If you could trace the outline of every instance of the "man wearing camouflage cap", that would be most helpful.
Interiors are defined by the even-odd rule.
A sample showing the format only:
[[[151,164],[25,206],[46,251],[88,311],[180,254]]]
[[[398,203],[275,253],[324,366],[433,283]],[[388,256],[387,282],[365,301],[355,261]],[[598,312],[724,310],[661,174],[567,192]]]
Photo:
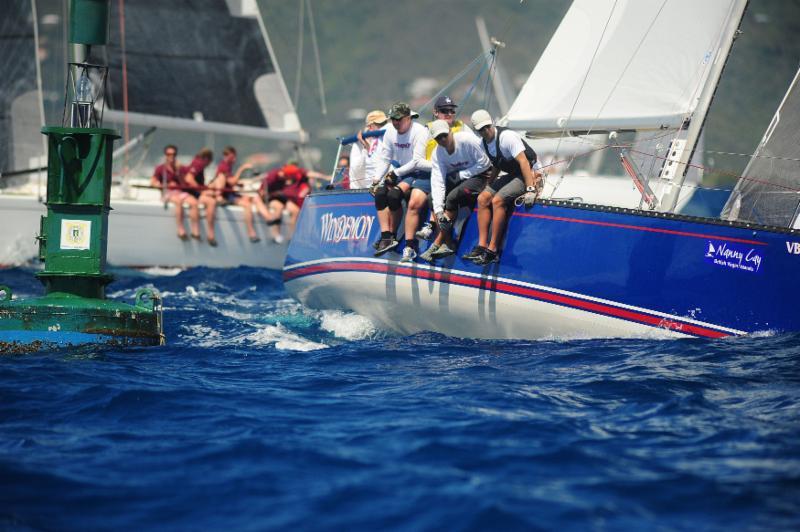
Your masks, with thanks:
[[[405,221],[406,245],[416,251],[416,240],[414,236],[419,224],[420,212],[427,207],[427,198],[430,191],[430,180],[431,162],[425,159],[425,148],[430,136],[427,128],[412,120],[418,116],[405,102],[399,102],[393,105],[389,113],[391,125],[386,128],[378,163],[372,176],[375,204],[381,229],[381,238],[375,245],[375,256],[379,256],[397,247],[399,243],[395,236],[395,230],[402,216],[402,199],[408,195],[408,205]]]

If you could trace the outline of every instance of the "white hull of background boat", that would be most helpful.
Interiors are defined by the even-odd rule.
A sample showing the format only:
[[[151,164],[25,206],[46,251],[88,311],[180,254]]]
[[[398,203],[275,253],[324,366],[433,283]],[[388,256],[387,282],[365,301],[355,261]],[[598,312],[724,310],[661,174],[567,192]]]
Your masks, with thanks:
[[[111,266],[128,267],[150,267],[154,266],[187,268],[200,266],[220,268],[246,266],[281,269],[288,244],[276,244],[269,238],[269,230],[262,221],[257,220],[256,227],[262,242],[252,243],[247,236],[241,208],[230,206],[218,209],[216,228],[217,247],[209,246],[203,229],[203,242],[195,240],[182,241],[176,237],[174,207],[170,205],[166,210],[161,202],[112,200],[112,210],[109,215],[108,262]],[[7,266],[21,265],[35,258],[39,252],[35,238],[39,231],[40,217],[45,214],[45,206],[32,196],[0,195],[0,265]]]

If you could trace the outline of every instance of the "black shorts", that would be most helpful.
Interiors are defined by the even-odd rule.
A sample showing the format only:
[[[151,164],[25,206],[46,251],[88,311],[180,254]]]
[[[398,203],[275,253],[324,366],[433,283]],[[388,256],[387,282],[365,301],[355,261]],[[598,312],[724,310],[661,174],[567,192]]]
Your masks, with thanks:
[[[481,174],[461,181],[448,192],[445,199],[445,210],[451,211],[455,211],[462,207],[474,207],[477,197],[483,190],[486,184],[486,176]]]

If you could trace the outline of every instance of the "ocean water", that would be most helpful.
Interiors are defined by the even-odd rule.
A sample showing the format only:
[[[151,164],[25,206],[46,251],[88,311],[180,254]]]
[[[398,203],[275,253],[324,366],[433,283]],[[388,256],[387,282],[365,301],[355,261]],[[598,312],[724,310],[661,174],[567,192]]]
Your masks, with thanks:
[[[131,302],[137,287],[153,286],[164,294],[167,347],[122,350],[104,347],[55,350],[32,355],[0,356],[0,530],[37,530],[798,530],[800,525],[800,335],[767,335],[718,341],[692,340],[472,341],[428,333],[400,337],[381,331],[356,314],[310,311],[288,297],[277,272],[244,269],[119,272],[109,296]],[[40,293],[30,269],[0,270],[0,281],[22,297]]]

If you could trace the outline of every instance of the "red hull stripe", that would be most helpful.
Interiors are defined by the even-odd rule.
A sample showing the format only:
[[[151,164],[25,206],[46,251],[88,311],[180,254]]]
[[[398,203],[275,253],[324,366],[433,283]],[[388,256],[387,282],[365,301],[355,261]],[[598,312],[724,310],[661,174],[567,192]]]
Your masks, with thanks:
[[[710,338],[718,338],[730,336],[730,334],[705,327],[672,319],[646,314],[641,312],[532,288],[524,287],[491,279],[470,277],[448,272],[434,271],[384,263],[336,262],[324,264],[318,264],[283,271],[284,282],[300,277],[329,272],[368,272],[397,275],[427,279],[450,284],[465,286],[504,293],[547,302],[603,315],[610,316],[659,328],[672,330],[691,335]]]
[[[666,234],[713,240],[735,242],[763,246],[768,245],[764,242],[722,236],[654,228],[633,225],[613,223],[546,215],[527,213],[514,213],[514,216],[543,219],[548,220],[602,226]]]
[[[355,202],[351,203],[339,203],[321,204],[317,204],[309,203],[308,206],[310,208],[317,208],[340,207],[363,206],[374,206],[374,202]]]

